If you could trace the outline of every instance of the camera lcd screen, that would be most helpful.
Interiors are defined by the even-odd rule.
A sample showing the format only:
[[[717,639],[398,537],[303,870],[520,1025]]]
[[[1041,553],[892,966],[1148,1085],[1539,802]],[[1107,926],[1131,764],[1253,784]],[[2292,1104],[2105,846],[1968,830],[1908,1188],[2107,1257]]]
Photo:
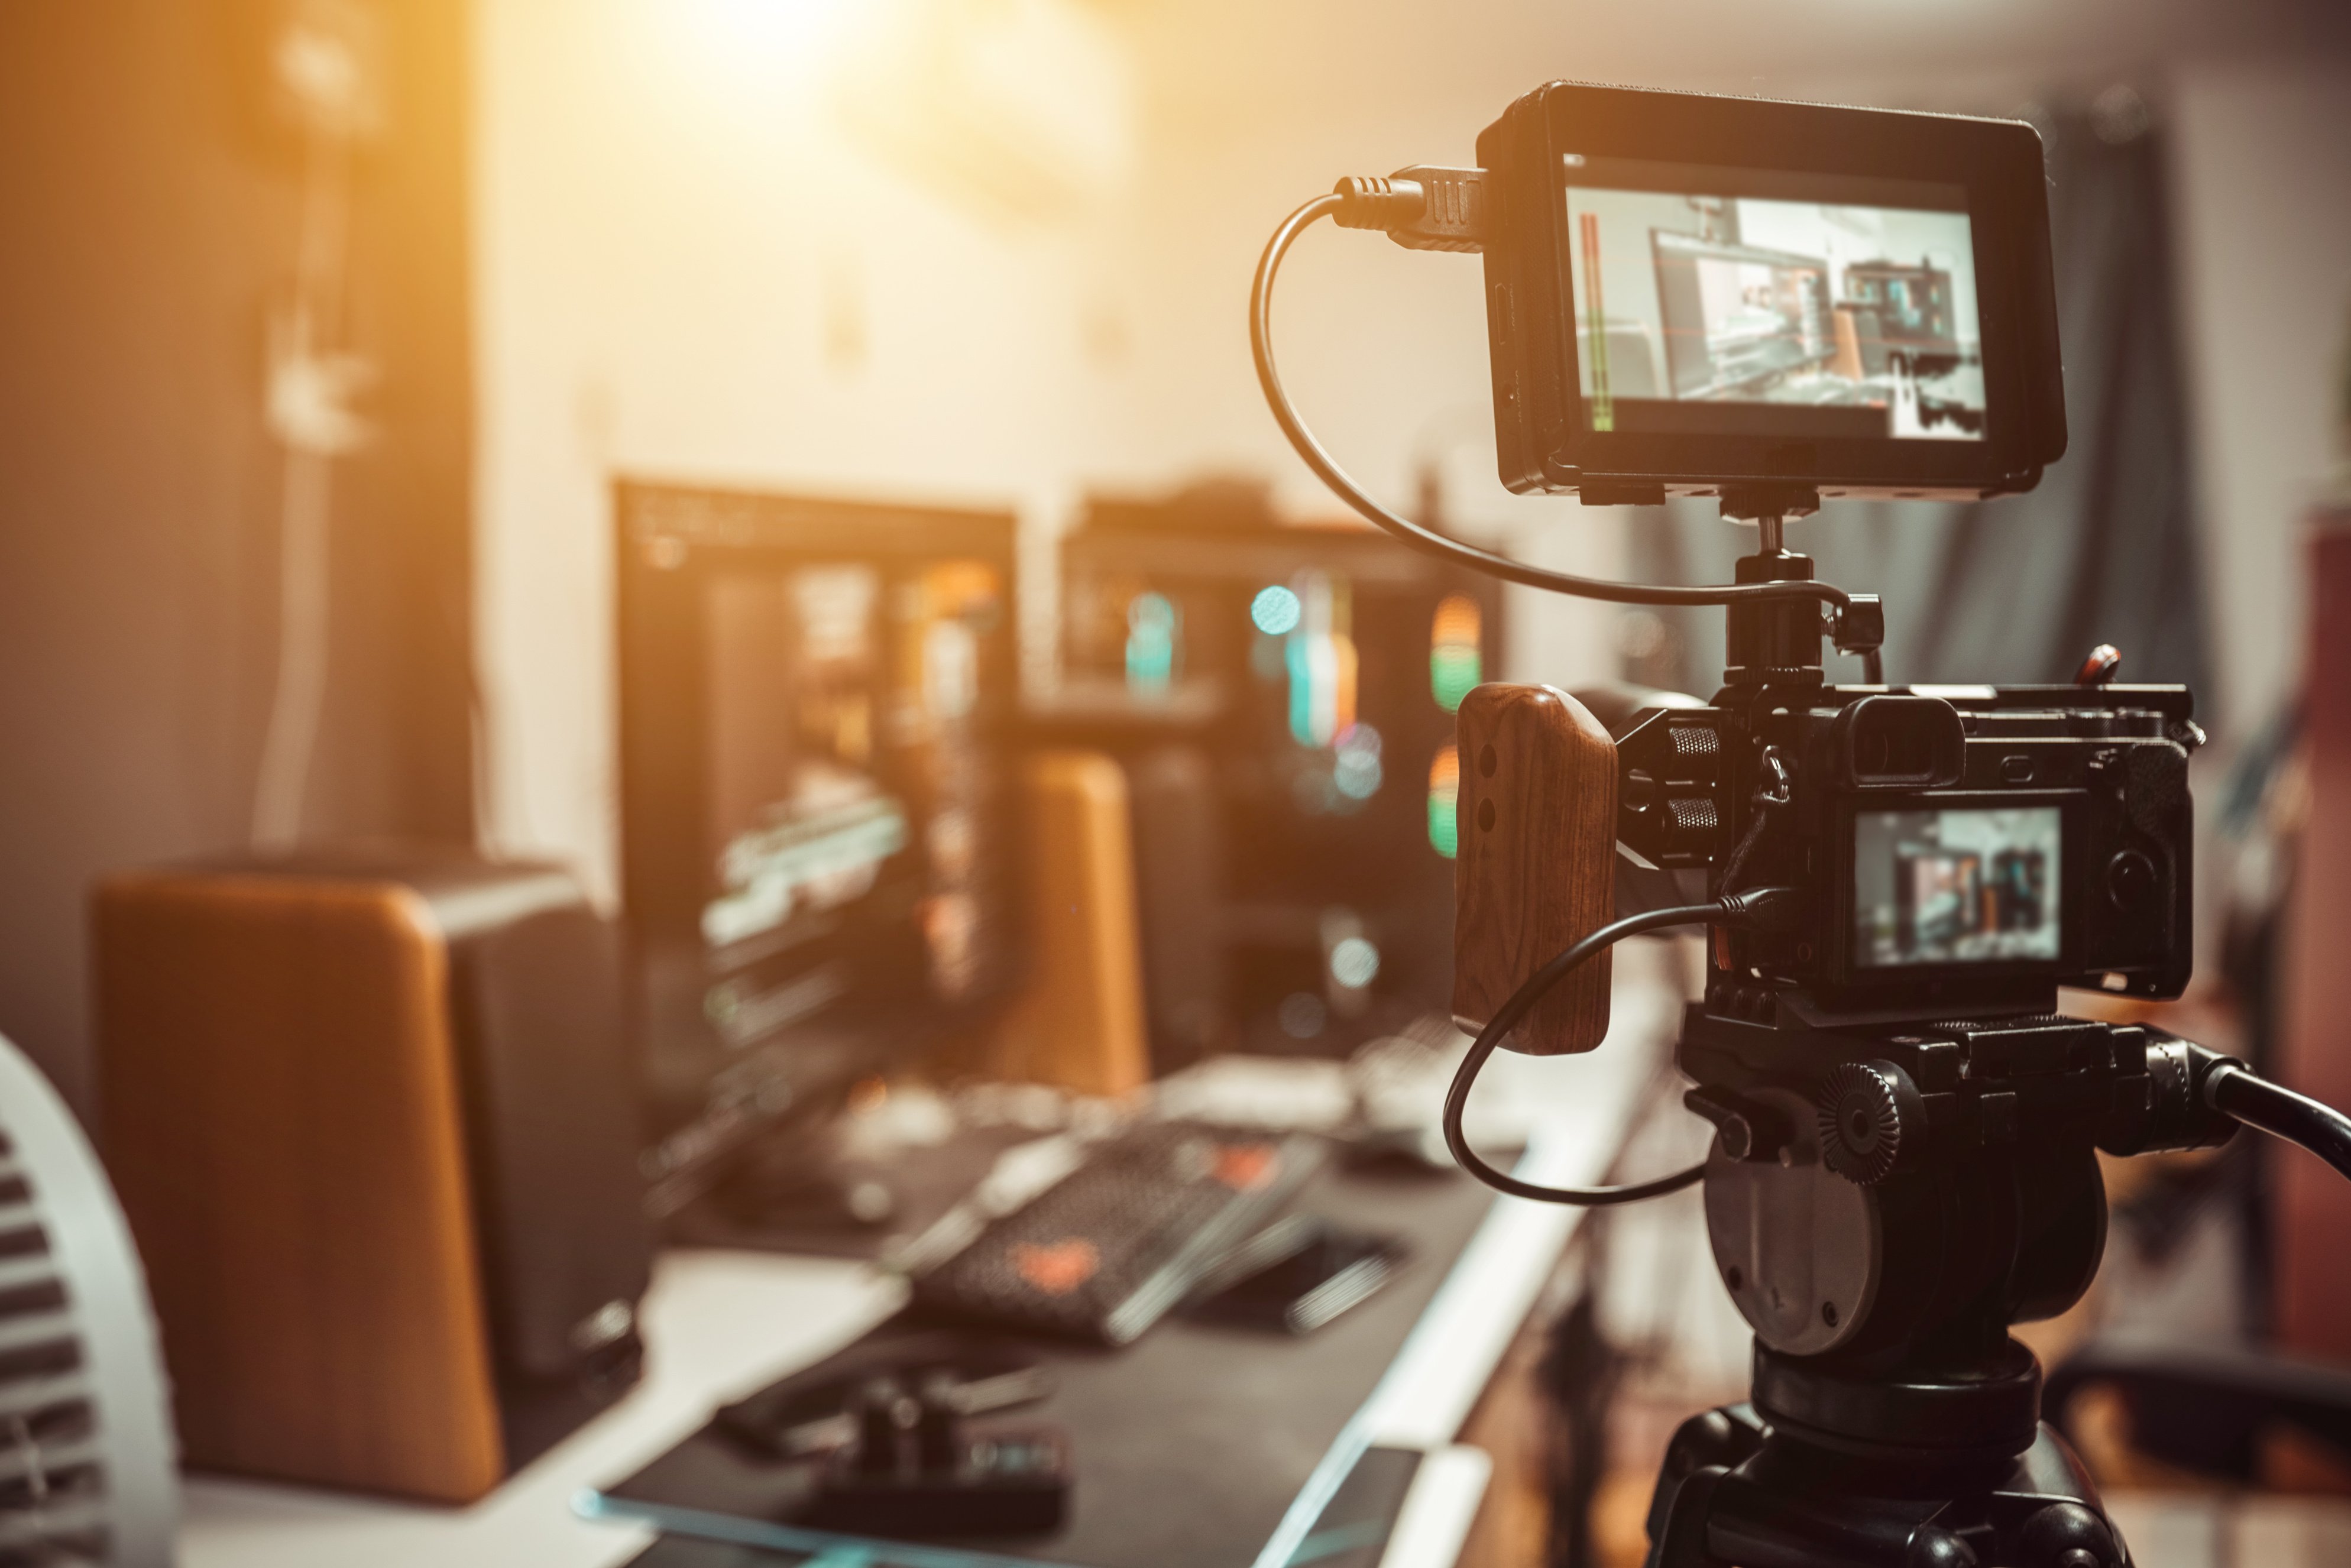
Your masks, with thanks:
[[[2060,884],[2062,820],[2058,806],[1863,812],[1855,816],[1854,847],[1854,951],[1856,963],[1869,967],[2053,961],[2061,958]]]
[[[1971,225],[1964,187],[1930,182],[1713,168],[1567,153],[1563,161],[1576,354],[1584,419],[1593,433],[1982,442],[1987,403]]]

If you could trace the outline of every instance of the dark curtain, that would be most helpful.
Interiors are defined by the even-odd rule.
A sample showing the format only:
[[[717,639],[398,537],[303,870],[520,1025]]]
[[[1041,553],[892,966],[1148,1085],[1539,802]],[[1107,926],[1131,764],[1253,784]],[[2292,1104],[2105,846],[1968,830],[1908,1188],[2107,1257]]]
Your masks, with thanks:
[[[2208,693],[2209,649],[2199,578],[2199,551],[2160,136],[2145,117],[2083,114],[2043,120],[2070,437],[2067,453],[2032,493],[1983,504],[1830,502],[1820,515],[1790,526],[1790,547],[1815,557],[1821,576],[1850,590],[1881,591],[1887,605],[1886,678],[1896,683],[2068,681],[2091,646],[2112,642],[2124,652],[2123,680],[2189,683]],[[1735,556],[1754,547],[1754,530],[1721,521],[1708,500],[1645,513],[1634,531],[1633,566],[1646,581],[1729,581]],[[1672,636],[1633,678],[1677,675],[1681,688],[1704,695],[1718,686],[1723,660],[1720,611],[1667,612]],[[1858,661],[1831,656],[1832,679],[1860,680]]]

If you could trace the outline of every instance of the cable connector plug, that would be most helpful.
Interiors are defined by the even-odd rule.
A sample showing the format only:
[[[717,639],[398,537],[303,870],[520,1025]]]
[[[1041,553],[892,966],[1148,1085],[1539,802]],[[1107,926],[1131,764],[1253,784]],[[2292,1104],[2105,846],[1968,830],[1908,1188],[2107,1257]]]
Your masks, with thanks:
[[[1407,248],[1478,254],[1483,247],[1485,207],[1482,170],[1413,164],[1386,176],[1349,176],[1339,181],[1332,190],[1342,204],[1332,217],[1340,226],[1385,231],[1395,242]]]
[[[1784,886],[1767,886],[1723,895],[1718,902],[1721,912],[1716,918],[1718,923],[1750,930],[1782,932],[1793,929],[1806,915],[1806,899],[1797,888]]]
[[[1849,594],[1847,602],[1829,612],[1828,631],[1840,652],[1868,654],[1880,649],[1884,643],[1886,624],[1883,603],[1877,594]]]

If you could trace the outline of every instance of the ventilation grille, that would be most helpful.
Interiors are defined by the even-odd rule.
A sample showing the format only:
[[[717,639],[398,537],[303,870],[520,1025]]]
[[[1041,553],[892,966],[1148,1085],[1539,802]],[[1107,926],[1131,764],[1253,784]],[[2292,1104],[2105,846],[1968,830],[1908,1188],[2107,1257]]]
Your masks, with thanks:
[[[100,1563],[111,1561],[106,1484],[83,1344],[63,1277],[53,1255],[37,1195],[13,1144],[0,1134],[0,1565]]]

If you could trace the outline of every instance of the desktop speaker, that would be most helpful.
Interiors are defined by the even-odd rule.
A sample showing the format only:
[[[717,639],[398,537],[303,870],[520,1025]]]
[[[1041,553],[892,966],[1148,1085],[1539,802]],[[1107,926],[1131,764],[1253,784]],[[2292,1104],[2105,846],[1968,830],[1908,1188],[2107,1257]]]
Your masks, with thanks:
[[[1127,761],[1143,977],[1153,1073],[1164,1076],[1233,1044],[1226,890],[1228,875],[1215,765],[1206,750],[1193,746],[1162,745],[1141,752]]]
[[[150,871],[107,879],[94,898],[103,1147],[151,1281],[187,1466],[454,1502],[479,1498],[634,1381],[641,1359],[634,1316],[650,1263],[615,930],[557,867],[491,863],[461,852],[379,852]]]
[[[1029,976],[998,1023],[988,1067],[997,1076],[1050,1083],[1082,1093],[1116,1096],[1133,1092],[1151,1078],[1136,915],[1135,868],[1125,775],[1114,760],[1099,753],[1051,748],[1032,755],[1025,771],[1030,853],[1028,878],[1031,956]]]

